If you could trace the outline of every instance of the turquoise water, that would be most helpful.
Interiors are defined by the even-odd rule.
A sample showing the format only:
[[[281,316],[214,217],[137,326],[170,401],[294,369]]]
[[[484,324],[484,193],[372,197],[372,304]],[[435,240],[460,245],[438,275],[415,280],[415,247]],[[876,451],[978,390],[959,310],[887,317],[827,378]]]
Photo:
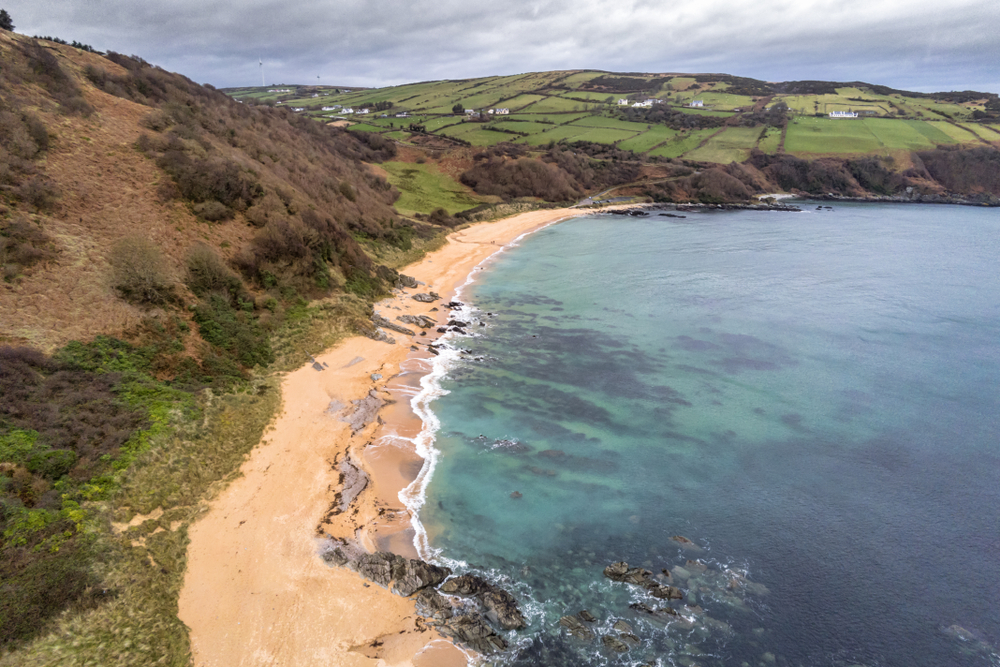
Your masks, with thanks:
[[[686,219],[593,216],[549,226],[494,258],[460,297],[474,308],[478,337],[453,338],[452,345],[470,351],[451,363],[432,408],[440,424],[434,445],[440,453],[420,516],[436,554],[507,583],[529,611],[531,627],[509,638],[518,645],[500,662],[521,665],[1000,665],[1000,398],[1000,215],[993,209],[846,204],[822,212],[807,204],[803,213],[722,212],[689,214]],[[681,616],[667,623],[629,608],[630,602],[663,603],[601,576],[604,566],[619,559],[658,573],[667,568],[687,599],[671,603]],[[643,642],[624,656],[563,633],[558,618],[583,609],[600,618],[596,633],[616,635],[610,623],[623,618]],[[695,542],[692,550],[670,538],[679,534]]]

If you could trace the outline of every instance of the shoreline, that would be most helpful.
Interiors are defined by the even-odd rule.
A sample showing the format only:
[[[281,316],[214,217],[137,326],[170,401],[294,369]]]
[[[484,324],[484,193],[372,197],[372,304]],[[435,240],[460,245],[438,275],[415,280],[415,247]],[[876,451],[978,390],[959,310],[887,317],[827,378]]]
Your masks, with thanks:
[[[356,336],[317,356],[322,372],[309,363],[282,378],[282,411],[240,469],[241,475],[211,501],[201,517],[189,530],[188,565],[180,594],[178,616],[188,627],[195,666],[248,665],[403,665],[467,665],[467,655],[422,624],[411,601],[369,584],[352,570],[328,567],[317,554],[323,537],[358,538],[369,550],[391,550],[407,557],[416,557],[411,509],[401,505],[400,494],[428,464],[405,444],[423,433],[425,425],[402,399],[429,370],[427,344],[442,337],[429,329],[424,337],[417,330],[411,340],[423,346],[412,350],[410,336],[394,345]],[[396,314],[427,315],[440,322],[450,311],[443,306],[471,280],[476,268],[518,238],[556,222],[592,213],[576,209],[547,209],[471,226],[450,234],[446,245],[403,270],[424,285],[396,290],[393,296],[376,304],[376,311],[395,321]],[[341,493],[345,460],[367,473],[367,485],[343,511]],[[413,293],[438,292],[442,300],[423,304],[412,299]],[[364,405],[374,408],[359,417]]]

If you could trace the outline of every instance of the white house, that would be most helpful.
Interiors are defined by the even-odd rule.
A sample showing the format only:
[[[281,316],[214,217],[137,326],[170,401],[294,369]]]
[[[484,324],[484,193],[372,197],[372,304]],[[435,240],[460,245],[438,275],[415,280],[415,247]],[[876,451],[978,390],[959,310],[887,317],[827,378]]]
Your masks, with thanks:
[[[342,114],[353,114],[354,110],[351,108],[342,108],[341,111]]]
[[[860,115],[856,112],[850,111],[832,111],[828,114],[830,118],[856,118]]]
[[[322,107],[323,112],[324,111],[333,111],[342,108],[342,106],[340,105],[335,105],[331,106],[326,106]]]
[[[629,100],[625,98],[620,98],[618,101],[618,105],[627,106],[630,104]]]
[[[361,114],[365,114],[369,113],[369,109],[367,108],[362,108],[358,110],[357,109],[356,113]]]
[[[704,102],[701,100],[694,100],[690,103],[689,107],[704,107]]]
[[[406,112],[396,113],[395,116],[397,118],[408,118],[409,114]]]
[[[494,113],[495,110],[495,115],[509,115],[509,109],[507,108],[498,108],[494,110],[491,110],[490,109],[490,113]]]
[[[294,112],[301,112],[305,110],[303,107],[293,107],[292,110]]]
[[[632,106],[634,108],[648,108],[652,106],[654,100],[645,100],[645,101],[633,103]]]
[[[464,114],[468,116],[474,115],[476,113],[474,109],[464,109]]]

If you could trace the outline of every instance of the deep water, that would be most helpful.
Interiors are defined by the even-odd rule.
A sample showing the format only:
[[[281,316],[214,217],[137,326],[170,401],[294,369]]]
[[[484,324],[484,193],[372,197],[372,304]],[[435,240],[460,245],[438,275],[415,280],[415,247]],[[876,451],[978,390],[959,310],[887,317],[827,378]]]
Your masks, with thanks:
[[[420,517],[440,558],[463,562],[508,584],[530,613],[530,630],[507,637],[520,645],[500,662],[519,665],[1000,665],[1000,277],[1000,215],[994,210],[945,206],[837,205],[831,211],[806,202],[803,213],[725,212],[689,213],[685,219],[599,216],[574,219],[539,231],[491,261],[461,296],[487,325],[451,342],[471,352],[452,364],[432,409],[442,425],[434,443],[440,454]],[[666,568],[687,598],[671,604],[682,616],[666,624],[628,607],[633,601],[663,606],[638,589],[603,578],[603,566],[620,559],[660,574]],[[618,636],[609,624],[623,618],[643,643],[625,655],[566,635],[558,617],[584,609],[599,617],[596,634]],[[697,548],[684,548],[673,536],[690,538]]]

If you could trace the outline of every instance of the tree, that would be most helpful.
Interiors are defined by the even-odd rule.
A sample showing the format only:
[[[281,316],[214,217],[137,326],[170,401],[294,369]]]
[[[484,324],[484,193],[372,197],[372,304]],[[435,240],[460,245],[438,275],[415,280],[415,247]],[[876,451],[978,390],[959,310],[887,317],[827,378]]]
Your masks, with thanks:
[[[11,17],[6,10],[0,8],[0,29],[9,31],[13,31],[15,26],[14,25]]]
[[[457,103],[453,106],[452,110],[452,114],[460,115],[464,113],[464,108],[462,104],[461,103]]]

